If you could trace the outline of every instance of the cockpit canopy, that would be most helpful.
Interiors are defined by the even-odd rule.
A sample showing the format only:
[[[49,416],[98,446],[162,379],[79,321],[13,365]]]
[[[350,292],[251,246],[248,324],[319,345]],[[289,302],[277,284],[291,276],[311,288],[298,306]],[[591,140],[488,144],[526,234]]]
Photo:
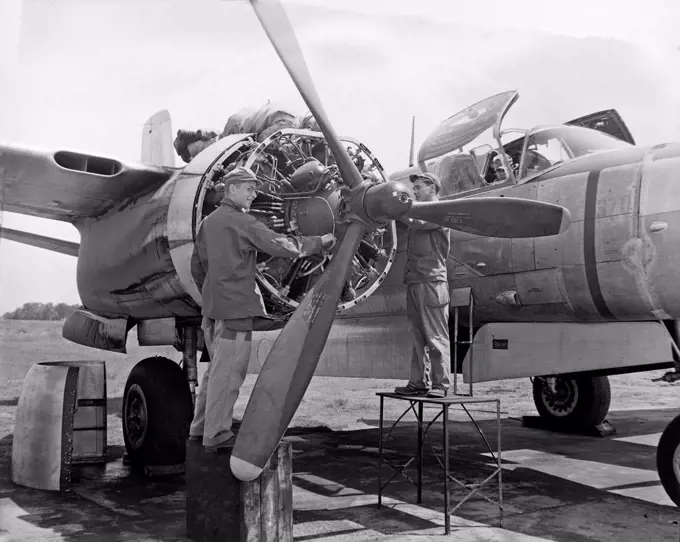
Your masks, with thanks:
[[[503,146],[506,153],[511,162],[511,166],[518,183],[563,162],[598,152],[628,148],[634,145],[602,132],[578,126],[563,125],[552,127],[542,127],[529,131],[526,135]],[[492,150],[489,157],[485,162],[485,169],[480,170],[487,184],[499,180],[496,171],[494,159],[498,153]]]
[[[501,130],[501,124],[510,107],[518,100],[518,91],[508,91],[487,98],[461,111],[442,122],[427,136],[418,153],[418,168],[437,174],[442,181],[442,195],[455,194],[499,184],[524,182],[564,162],[573,160],[589,154],[628,148],[634,146],[635,142],[623,120],[615,109],[599,111],[556,126],[539,126],[529,130],[509,128]]]

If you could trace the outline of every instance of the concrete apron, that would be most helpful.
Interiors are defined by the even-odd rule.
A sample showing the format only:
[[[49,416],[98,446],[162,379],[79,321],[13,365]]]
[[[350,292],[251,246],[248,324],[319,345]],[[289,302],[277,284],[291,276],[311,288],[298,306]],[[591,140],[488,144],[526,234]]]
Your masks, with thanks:
[[[349,541],[430,540],[678,540],[680,509],[667,504],[655,470],[655,445],[658,435],[676,412],[651,410],[614,413],[608,417],[618,430],[614,437],[599,439],[523,428],[518,420],[503,420],[503,444],[505,529],[498,529],[498,508],[475,496],[451,518],[452,534],[445,538],[441,474],[427,442],[422,504],[415,504],[415,487],[400,477],[383,491],[383,508],[377,509],[377,429],[337,432],[321,429],[291,429],[287,434],[294,446],[294,537],[299,540]],[[185,540],[185,504],[183,476],[145,480],[121,464],[122,447],[110,447],[109,462],[102,466],[75,467],[70,490],[60,494],[17,487],[10,480],[11,435],[0,438],[0,541],[61,540],[89,539],[125,541]],[[455,420],[451,422],[451,474],[468,483],[491,472],[490,460],[471,423]],[[416,451],[415,423],[399,424],[385,450],[395,456]],[[440,433],[436,423],[431,438],[435,451],[441,456]],[[493,420],[479,422],[493,447]],[[492,483],[484,493],[495,499],[498,487]],[[464,493],[451,489],[452,507]],[[386,467],[382,479],[392,475]],[[415,479],[415,467],[408,474]]]

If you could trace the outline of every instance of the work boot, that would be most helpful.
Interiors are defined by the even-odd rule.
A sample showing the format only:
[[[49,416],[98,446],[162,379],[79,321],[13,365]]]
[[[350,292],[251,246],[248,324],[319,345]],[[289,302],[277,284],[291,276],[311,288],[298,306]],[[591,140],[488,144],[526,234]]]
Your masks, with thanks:
[[[419,396],[426,396],[429,391],[427,388],[419,388],[413,385],[409,382],[406,386],[400,387],[396,387],[393,392],[400,395]]]
[[[232,439],[234,439],[235,435],[233,432],[229,431],[222,435],[226,438],[218,443],[203,447],[206,452],[216,452],[221,449],[229,447],[233,445]]]
[[[447,390],[446,390],[442,388],[433,388],[428,392],[427,397],[430,398],[445,398],[447,395]]]

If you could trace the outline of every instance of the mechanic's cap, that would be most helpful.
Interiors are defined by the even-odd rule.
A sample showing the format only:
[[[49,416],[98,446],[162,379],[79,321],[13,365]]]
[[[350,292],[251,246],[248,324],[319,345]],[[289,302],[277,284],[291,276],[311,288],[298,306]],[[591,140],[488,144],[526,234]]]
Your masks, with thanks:
[[[437,176],[433,174],[429,173],[414,173],[409,176],[410,180],[413,184],[418,178],[426,180],[430,182],[436,186],[438,193],[441,189],[441,182]]]
[[[258,190],[264,183],[259,179],[256,176],[252,171],[244,167],[236,167],[221,180],[225,187],[229,184],[235,183],[252,182],[256,183]]]

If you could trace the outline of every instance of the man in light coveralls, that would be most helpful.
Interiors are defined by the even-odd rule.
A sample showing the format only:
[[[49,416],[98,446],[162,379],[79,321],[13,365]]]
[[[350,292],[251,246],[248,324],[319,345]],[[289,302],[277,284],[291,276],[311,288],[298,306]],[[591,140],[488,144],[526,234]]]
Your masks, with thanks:
[[[450,299],[446,263],[450,247],[449,229],[441,226],[418,220],[408,219],[407,258],[404,271],[404,280],[407,285],[407,314],[413,335],[413,347],[410,379],[406,386],[396,388],[394,393],[441,398],[446,397],[450,384],[450,348],[448,324]],[[438,177],[429,173],[418,173],[410,176],[416,201],[438,201],[441,185]]]

